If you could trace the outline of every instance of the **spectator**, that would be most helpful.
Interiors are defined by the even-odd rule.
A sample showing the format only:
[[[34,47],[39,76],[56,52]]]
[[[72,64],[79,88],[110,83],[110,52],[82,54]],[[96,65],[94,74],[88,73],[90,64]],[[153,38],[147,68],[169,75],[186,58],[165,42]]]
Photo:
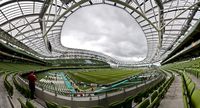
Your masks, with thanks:
[[[34,71],[31,71],[29,75],[28,76],[29,83],[29,87],[31,94],[30,98],[33,99],[37,99],[34,97],[35,87],[35,81],[37,80],[36,77],[34,73]]]

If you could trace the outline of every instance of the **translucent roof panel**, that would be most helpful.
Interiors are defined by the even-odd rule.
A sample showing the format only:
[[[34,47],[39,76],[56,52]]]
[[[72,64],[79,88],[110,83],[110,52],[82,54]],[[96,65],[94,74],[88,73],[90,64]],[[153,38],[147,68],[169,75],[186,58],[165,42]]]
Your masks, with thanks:
[[[87,55],[91,57],[95,54],[96,59],[106,60],[121,64],[133,64],[150,63],[162,60],[172,51],[179,42],[181,42],[186,33],[188,32],[200,17],[199,7],[197,4],[199,0],[116,0],[76,0],[65,3],[60,0],[0,0],[0,28],[5,31],[13,37],[27,46],[37,53],[37,56],[40,56],[44,58],[56,58],[68,56],[64,54],[74,54],[74,57],[78,55],[83,58]],[[138,23],[141,27],[146,37],[148,46],[148,53],[146,58],[142,61],[136,63],[132,62],[121,61],[114,58],[108,56],[99,52],[90,51],[81,49],[72,49],[62,46],[60,39],[61,32],[63,24],[67,18],[75,12],[80,8],[86,6],[97,5],[102,4],[114,6],[123,9],[131,15]],[[49,40],[53,50],[52,52],[49,52],[44,41],[45,37]],[[14,44],[16,42],[9,42]]]

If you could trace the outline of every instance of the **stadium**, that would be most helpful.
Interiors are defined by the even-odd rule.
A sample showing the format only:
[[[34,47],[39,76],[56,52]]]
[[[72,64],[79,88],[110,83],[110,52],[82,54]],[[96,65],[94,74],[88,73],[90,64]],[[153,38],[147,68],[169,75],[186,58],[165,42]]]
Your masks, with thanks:
[[[200,52],[200,14],[200,0],[0,0],[0,95],[0,108],[200,108]],[[102,31],[89,25],[81,28],[77,23],[82,17],[76,17],[77,13],[87,17],[81,23],[85,23],[89,20],[93,23],[102,26],[100,22],[92,22],[94,21],[84,9],[97,6],[99,6],[105,13],[109,11],[105,6],[111,7],[119,10],[123,12],[131,18],[135,25],[129,24],[133,26],[139,26],[136,30],[130,29],[131,35],[136,35],[137,31],[141,30],[147,49],[145,57],[140,61],[129,60],[128,56],[129,50],[134,52],[135,45],[129,44],[121,44],[110,39],[108,42],[101,41],[106,48],[110,47],[112,40],[115,43],[111,50],[117,49],[121,53],[125,53],[126,59],[122,59],[104,52],[90,49],[77,48],[73,48],[63,45],[63,33],[73,27],[65,22],[75,20],[72,25],[77,25],[76,31],[82,30],[84,35],[89,31],[92,35],[96,35],[91,31]],[[119,17],[112,17],[109,21],[116,23],[110,27],[119,29],[112,34],[118,35],[120,41],[124,38],[130,41],[133,38],[141,51],[142,49],[140,37],[134,38],[130,37],[128,33],[123,31],[122,27],[115,24],[120,24],[114,20]],[[29,76],[33,74],[36,77],[34,81],[34,91],[31,87],[31,80]],[[97,36],[93,36],[94,43],[98,43]],[[109,34],[113,29],[103,30]],[[104,17],[111,16],[110,14],[104,14]],[[97,17],[102,17],[98,12]],[[132,45],[131,49],[126,48]],[[104,19],[109,27],[109,23]],[[146,52],[138,53],[139,55]],[[133,56],[137,53],[130,54]],[[121,36],[120,32],[124,32]],[[124,47],[121,51],[120,47]],[[69,27],[67,30],[65,26]],[[76,42],[69,39],[69,41]],[[96,11],[93,7],[95,13]]]

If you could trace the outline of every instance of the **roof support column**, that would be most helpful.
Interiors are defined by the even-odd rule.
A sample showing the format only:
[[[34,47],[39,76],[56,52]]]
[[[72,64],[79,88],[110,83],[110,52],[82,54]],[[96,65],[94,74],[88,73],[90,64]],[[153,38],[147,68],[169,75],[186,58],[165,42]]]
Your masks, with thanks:
[[[52,0],[46,0],[44,3],[40,13],[39,18],[40,22],[39,20],[41,30],[43,34],[44,43],[46,48],[46,50],[47,48],[50,53],[52,50],[51,45],[48,39],[47,35],[48,34],[44,35],[46,32],[46,30],[45,17],[44,17],[46,12],[49,7],[50,3],[52,3]]]
[[[158,36],[159,40],[158,48],[159,50],[162,46],[163,32],[164,34],[165,28],[161,29],[164,25],[164,20],[163,15],[164,17],[164,11],[163,13],[164,8],[161,0],[155,0],[156,5],[157,3],[158,8],[159,12],[158,10],[159,14],[159,28],[158,26],[159,29],[158,34],[159,38]]]

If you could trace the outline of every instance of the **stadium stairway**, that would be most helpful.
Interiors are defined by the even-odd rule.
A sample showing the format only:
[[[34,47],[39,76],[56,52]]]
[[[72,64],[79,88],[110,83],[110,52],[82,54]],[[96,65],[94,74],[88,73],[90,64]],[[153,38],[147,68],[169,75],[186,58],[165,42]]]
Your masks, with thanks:
[[[8,76],[8,80],[14,88],[13,90],[14,90],[12,98],[12,101],[15,106],[15,108],[20,108],[21,105],[18,99],[19,97],[24,104],[26,102],[27,98],[24,97],[15,87],[12,80],[13,74],[11,74]],[[34,100],[30,100],[30,101],[35,107],[40,108],[44,108],[44,106],[42,106],[42,105],[37,102],[39,101]]]
[[[171,83],[172,83],[174,79],[174,75],[170,72],[163,71],[166,76],[166,79],[162,81],[158,84],[156,86],[152,86],[151,88],[146,91],[151,93],[146,95],[148,96],[144,99],[142,99],[142,103],[141,101],[137,106],[136,104],[136,108],[157,108],[159,106],[160,102],[163,98],[171,85]],[[136,96],[134,100],[135,103],[137,99],[138,101],[138,97]],[[152,88],[154,89],[151,89]]]
[[[4,86],[4,77],[3,79],[4,75],[1,75],[0,78],[0,108],[12,108],[12,107],[10,103],[8,98],[8,94],[6,88]]]
[[[163,99],[162,99],[158,108],[184,108],[183,100],[182,91],[182,85],[181,76],[176,73],[172,73],[175,75],[175,78],[173,82],[172,83],[172,84],[165,95]]]
[[[197,86],[196,88],[196,83],[194,83],[193,79],[190,78],[192,77],[189,77],[188,73],[182,72],[182,74],[183,84],[184,82],[183,87],[184,93],[183,91],[184,99],[184,104],[185,108],[200,108],[200,102],[199,104],[200,96],[200,90]]]
[[[44,108],[44,106],[43,106],[37,102],[42,100],[30,100],[26,98],[16,89],[13,83],[13,81],[12,77],[14,74],[15,73],[10,73],[12,74],[9,74],[6,80],[12,85],[13,89],[13,95],[11,96],[10,97],[5,87],[4,82],[4,76],[5,78],[6,74],[1,75],[0,78],[0,108],[21,108],[21,103],[20,105],[19,99],[20,97],[21,102],[26,103],[27,101],[28,100],[28,102],[32,102],[30,103],[35,107],[40,108]]]
[[[192,74],[192,76],[185,72],[183,69],[171,68],[172,71],[178,73],[180,76],[182,80],[181,83],[182,81],[182,95],[183,103],[184,107],[182,108],[200,108],[200,102],[199,104],[200,96],[200,91],[199,87],[195,86],[198,84],[199,86],[199,79],[195,78]],[[178,104],[177,102],[176,104]]]

